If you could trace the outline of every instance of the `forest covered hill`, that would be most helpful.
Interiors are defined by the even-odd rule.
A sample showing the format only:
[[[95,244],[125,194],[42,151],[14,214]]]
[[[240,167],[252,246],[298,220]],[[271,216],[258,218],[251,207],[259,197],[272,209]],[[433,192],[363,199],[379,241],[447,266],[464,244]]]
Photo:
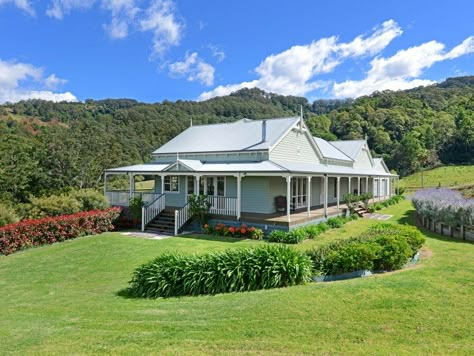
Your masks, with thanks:
[[[311,103],[305,98],[267,93],[259,89],[243,89],[230,95],[201,102],[183,101],[148,104],[129,99],[88,100],[82,103],[56,103],[38,100],[32,100],[11,104],[0,105],[0,200],[27,201],[30,194],[37,195],[63,190],[69,188],[99,187],[103,170],[112,167],[149,161],[151,152],[189,126],[192,119],[193,125],[234,121],[245,117],[253,119],[298,115],[302,104],[306,121],[313,134],[329,140],[367,138],[375,156],[384,157],[389,167],[405,176],[423,167],[431,167],[441,164],[474,164],[474,76],[447,79],[436,85],[395,92],[387,91],[379,92],[353,100],[317,100]]]

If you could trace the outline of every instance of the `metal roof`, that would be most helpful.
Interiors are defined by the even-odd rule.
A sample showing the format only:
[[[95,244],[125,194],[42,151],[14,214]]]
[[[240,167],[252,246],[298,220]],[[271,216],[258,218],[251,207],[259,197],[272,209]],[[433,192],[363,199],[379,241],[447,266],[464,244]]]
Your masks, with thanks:
[[[313,137],[314,140],[325,158],[341,160],[348,161],[352,162],[353,160],[340,150],[334,146],[329,142],[321,138],[317,137]]]
[[[262,130],[263,120],[255,120],[243,119],[235,122],[218,124],[192,126],[187,129],[171,140],[153,152],[153,154],[185,153],[235,151],[266,150],[270,148],[294,125],[301,119],[298,117],[270,119],[266,120],[266,140],[262,142]]]
[[[294,172],[322,174],[337,174],[351,176],[349,175],[354,175],[394,176],[394,175],[374,169],[357,169],[350,167],[341,166],[335,165],[315,164],[311,164],[295,162],[277,161],[273,162],[290,172]]]
[[[377,171],[389,172],[389,171],[383,159],[384,158],[375,158],[373,159],[374,163],[374,169],[379,170]]]
[[[364,140],[350,140],[346,141],[334,141],[328,142],[332,145],[341,151],[353,160],[356,160],[357,156],[362,148],[366,143],[366,141]]]
[[[234,172],[239,173],[266,172],[269,173],[300,173],[327,174],[354,175],[395,176],[379,170],[373,169],[366,170],[334,165],[315,164],[281,161],[271,161],[269,160],[257,162],[207,163],[203,163],[197,160],[179,160],[179,161],[167,164],[143,164],[110,169],[105,172],[110,173],[137,173],[150,174],[164,172],[177,163],[181,163],[193,170],[189,173],[195,172],[197,173],[201,172],[230,173]],[[175,171],[169,171],[170,175]]]

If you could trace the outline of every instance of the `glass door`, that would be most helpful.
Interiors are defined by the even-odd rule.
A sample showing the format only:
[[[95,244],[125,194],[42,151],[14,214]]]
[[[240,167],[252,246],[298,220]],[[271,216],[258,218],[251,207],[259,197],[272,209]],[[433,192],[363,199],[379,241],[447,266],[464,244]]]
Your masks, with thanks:
[[[302,208],[307,206],[307,179],[303,177],[294,177],[296,178],[292,178],[292,193],[291,191],[292,198],[292,204],[294,209]]]

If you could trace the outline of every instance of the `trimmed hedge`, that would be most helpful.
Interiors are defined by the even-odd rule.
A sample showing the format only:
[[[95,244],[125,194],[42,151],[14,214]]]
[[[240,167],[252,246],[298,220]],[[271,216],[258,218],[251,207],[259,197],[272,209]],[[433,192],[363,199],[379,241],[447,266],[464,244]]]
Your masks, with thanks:
[[[329,244],[306,252],[313,262],[314,269],[325,275],[334,275],[362,270],[389,271],[402,268],[408,261],[421,247],[425,240],[422,234],[415,227],[390,224],[386,223],[373,225],[363,236],[342,240],[338,240]]]
[[[268,237],[269,242],[273,242],[291,244],[297,244],[302,242],[307,239],[313,239],[322,233],[332,228],[340,228],[346,223],[353,220],[357,219],[359,217],[356,215],[352,215],[348,217],[341,216],[330,218],[325,222],[317,224],[308,225],[291,230],[287,232],[279,230],[275,230],[270,233]]]
[[[136,268],[128,289],[130,296],[151,298],[236,292],[250,291],[262,289],[283,287],[302,284],[310,280],[312,274],[312,262],[308,256],[294,249],[279,245],[269,245],[248,249],[231,249],[220,252],[197,255],[186,255],[171,253],[165,253],[148,263]]]
[[[33,246],[37,246],[72,239],[86,235],[98,234],[115,229],[114,224],[120,214],[120,208],[110,208],[105,210],[98,210],[54,217],[31,220],[25,220],[21,222],[8,225],[0,228],[0,254],[8,255],[16,251],[24,249]]]

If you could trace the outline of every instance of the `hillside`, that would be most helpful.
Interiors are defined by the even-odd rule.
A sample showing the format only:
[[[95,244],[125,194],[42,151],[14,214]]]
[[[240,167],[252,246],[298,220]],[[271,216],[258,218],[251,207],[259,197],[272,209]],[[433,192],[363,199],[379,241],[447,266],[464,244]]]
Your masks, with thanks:
[[[447,166],[423,171],[423,187],[436,187],[440,186],[445,187],[455,187],[474,186],[474,166]],[[422,187],[422,176],[421,172],[417,172],[400,180],[400,186],[410,190],[418,189]]]
[[[443,164],[474,163],[474,76],[449,79],[437,85],[398,92],[384,91],[353,100],[317,100],[311,103],[305,98],[267,93],[257,89],[244,89],[225,97],[216,98],[203,102],[183,101],[146,104],[129,99],[87,100],[83,103],[55,103],[38,100],[25,101],[14,104],[0,105],[0,200],[28,201],[28,196],[63,190],[73,187],[100,187],[102,171],[106,168],[149,161],[152,151],[188,127],[192,121],[194,125],[238,120],[245,117],[253,119],[298,115],[302,104],[306,121],[313,134],[329,140],[367,138],[375,156],[384,157],[389,167],[404,176],[425,167]]]

